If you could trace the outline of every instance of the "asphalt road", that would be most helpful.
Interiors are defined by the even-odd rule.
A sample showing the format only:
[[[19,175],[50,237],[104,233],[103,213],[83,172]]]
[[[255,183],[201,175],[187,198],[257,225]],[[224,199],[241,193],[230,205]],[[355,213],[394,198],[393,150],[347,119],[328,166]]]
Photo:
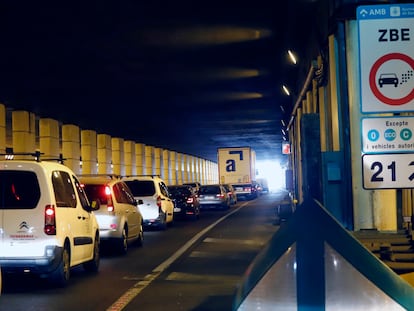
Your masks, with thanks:
[[[6,276],[3,281],[3,292],[0,298],[0,310],[23,311],[56,310],[62,311],[71,310],[124,310],[128,311],[137,310],[170,310],[231,310],[234,293],[248,266],[279,227],[275,224],[276,218],[274,209],[284,193],[269,193],[251,201],[241,201],[227,211],[205,210],[198,221],[178,221],[164,231],[146,231],[144,246],[130,248],[127,256],[116,256],[103,252],[99,274],[88,274],[80,267],[73,269],[69,285],[65,288],[53,288],[46,281],[31,277]]]

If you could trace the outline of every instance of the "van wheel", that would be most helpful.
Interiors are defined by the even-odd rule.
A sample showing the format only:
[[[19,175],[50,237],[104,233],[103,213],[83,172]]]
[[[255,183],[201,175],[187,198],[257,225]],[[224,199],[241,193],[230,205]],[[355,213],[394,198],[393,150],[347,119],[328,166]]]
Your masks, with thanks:
[[[57,268],[54,272],[52,272],[50,276],[50,280],[56,285],[59,287],[65,287],[67,284],[70,278],[70,252],[69,248],[67,244],[66,243],[63,249],[61,259],[59,264]]]
[[[92,260],[89,261],[84,263],[83,266],[86,271],[95,272],[97,272],[99,268],[100,262],[100,242],[99,235],[96,235],[95,238],[93,252],[93,256]]]

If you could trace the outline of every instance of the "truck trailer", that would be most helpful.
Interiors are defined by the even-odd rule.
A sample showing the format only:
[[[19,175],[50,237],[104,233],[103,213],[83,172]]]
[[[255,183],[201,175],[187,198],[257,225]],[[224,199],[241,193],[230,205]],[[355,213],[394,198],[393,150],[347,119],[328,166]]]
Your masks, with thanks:
[[[256,170],[255,166],[256,160],[256,155],[254,150],[250,147],[220,147],[217,151],[218,161],[219,179],[221,184],[232,184],[236,192],[237,198],[241,198],[251,199],[257,197],[256,180]]]
[[[227,183],[231,184],[242,183],[251,183],[255,181],[255,165],[256,155],[254,151],[251,147],[220,147],[217,152],[218,156],[218,164],[220,183]]]

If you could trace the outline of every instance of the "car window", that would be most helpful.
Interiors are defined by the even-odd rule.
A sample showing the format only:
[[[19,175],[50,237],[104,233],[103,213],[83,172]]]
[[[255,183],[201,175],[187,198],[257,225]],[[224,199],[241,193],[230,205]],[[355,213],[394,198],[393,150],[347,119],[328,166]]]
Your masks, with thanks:
[[[0,209],[32,209],[36,207],[40,198],[40,189],[36,175],[34,172],[26,171],[0,171],[0,189],[1,193],[0,200]]]
[[[169,196],[169,192],[167,186],[164,184],[166,183],[160,182],[159,185],[161,193],[165,196]]]
[[[124,182],[127,184],[134,196],[151,196],[155,194],[155,186],[153,181],[151,180],[129,180]]]
[[[168,189],[170,194],[177,196],[183,195],[187,195],[187,196],[192,194],[194,192],[190,190],[192,188],[182,187],[169,187]]]
[[[129,188],[127,184],[122,182],[121,184],[122,190],[126,199],[126,203],[130,203],[131,204],[136,205],[136,202],[134,196]]]
[[[73,185],[70,176],[67,172],[55,170],[52,174],[52,181],[56,202],[57,207],[76,207],[76,198]]]
[[[126,203],[126,199],[123,194],[122,190],[119,186],[119,184],[114,184],[112,188],[113,188],[113,192],[115,199],[118,203]]]
[[[114,194],[117,202],[121,203],[130,204],[134,204],[134,200],[133,196],[129,193],[129,189],[126,187],[128,186],[123,183],[118,183],[114,185]]]
[[[203,187],[200,189],[200,193],[203,194],[216,194],[220,192],[220,191],[219,187],[215,186],[210,186],[212,187]]]
[[[75,186],[78,193],[78,196],[80,200],[80,202],[83,208],[86,209],[89,207],[89,203],[90,203],[87,197],[86,193],[80,183],[75,176],[72,176],[75,181]]]
[[[105,185],[101,184],[86,184],[83,186],[88,197],[91,201],[95,200],[99,200],[100,204],[106,205],[107,203],[107,196],[105,192]]]

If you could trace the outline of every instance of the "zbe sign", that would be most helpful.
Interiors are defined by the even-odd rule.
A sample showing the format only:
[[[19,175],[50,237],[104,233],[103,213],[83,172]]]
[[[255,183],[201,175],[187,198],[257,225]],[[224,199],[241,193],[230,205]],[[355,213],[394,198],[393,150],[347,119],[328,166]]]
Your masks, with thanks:
[[[359,53],[360,67],[361,107],[362,113],[389,112],[414,111],[414,4],[396,4],[391,5],[361,6],[357,8],[357,14],[359,30]]]

